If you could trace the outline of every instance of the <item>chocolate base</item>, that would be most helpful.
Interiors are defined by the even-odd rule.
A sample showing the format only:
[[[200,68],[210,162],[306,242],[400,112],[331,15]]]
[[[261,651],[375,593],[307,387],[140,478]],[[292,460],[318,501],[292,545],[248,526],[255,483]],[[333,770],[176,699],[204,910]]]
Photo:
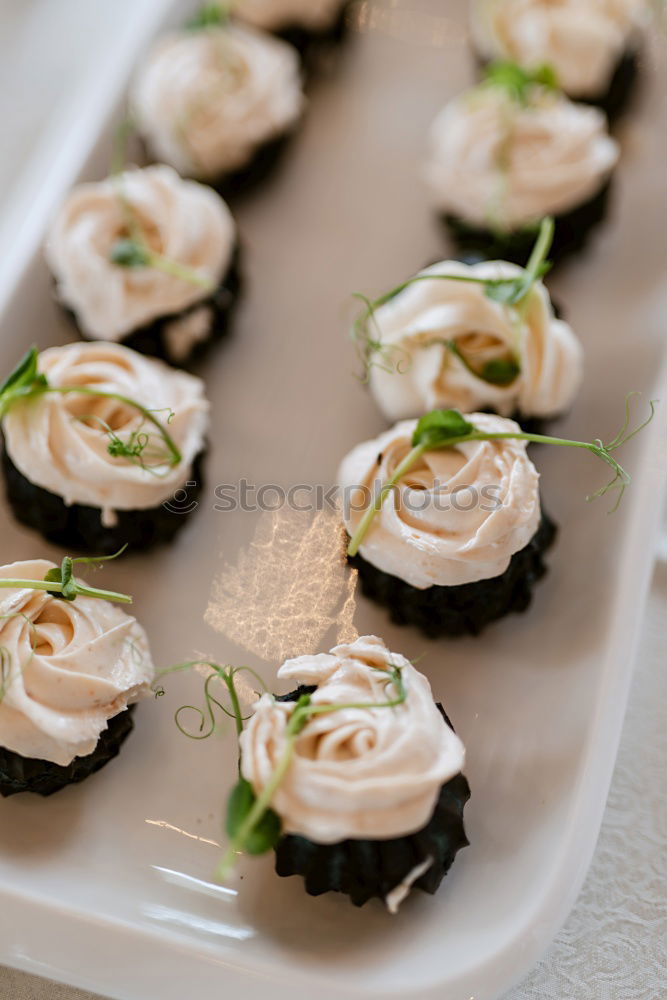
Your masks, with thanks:
[[[269,139],[257,147],[252,156],[244,166],[222,175],[216,179],[206,181],[226,200],[239,197],[251,193],[270,177],[281,165],[292,139],[296,132],[296,125],[288,131]]]
[[[553,423],[562,418],[566,414],[558,414],[549,417],[527,416],[521,413],[521,411],[516,411],[508,418],[519,424],[522,430],[527,433],[534,434],[542,434]],[[493,410],[486,410],[482,412],[488,412],[493,413]]]
[[[636,49],[630,49],[625,51],[617,63],[607,90],[593,98],[587,98],[585,103],[590,103],[601,108],[606,114],[610,123],[615,123],[621,115],[627,111],[635,94],[640,75],[639,67],[640,59],[640,52]]]
[[[230,330],[234,311],[242,286],[240,263],[240,247],[236,243],[230,264],[224,277],[213,293],[180,311],[161,316],[124,336],[119,343],[140,353],[159,358],[176,367],[185,367],[200,359],[212,344],[223,339]],[[167,328],[169,324],[184,318],[203,307],[210,309],[209,331],[206,337],[196,342],[186,354],[177,356],[170,348],[167,335]],[[75,325],[82,339],[89,341],[98,341],[97,337],[92,337],[81,328],[75,311],[61,303],[63,310]]]
[[[388,607],[391,619],[396,624],[417,626],[429,639],[445,636],[477,635],[488,625],[510,613],[522,613],[530,606],[534,584],[548,572],[543,556],[555,541],[557,529],[553,521],[543,512],[538,530],[528,545],[513,555],[506,571],[498,577],[455,586],[434,586],[424,589],[418,589],[401,579],[376,568],[359,554],[348,559],[349,563],[358,570],[363,594],[378,603]]]
[[[469,844],[463,824],[464,807],[470,796],[469,784],[463,774],[458,774],[442,786],[433,814],[425,827],[413,834],[385,840],[350,839],[327,845],[318,844],[305,837],[291,834],[282,837],[276,848],[276,872],[280,877],[303,876],[306,891],[311,897],[330,892],[339,892],[349,896],[354,905],[360,907],[373,898],[385,899],[418,866],[431,857],[432,865],[413,883],[412,887],[434,895],[451,866],[458,851]],[[294,702],[301,694],[313,692],[317,688],[301,686],[298,690],[277,700]],[[438,705],[444,723],[453,729],[442,707]]]
[[[459,252],[468,263],[486,259],[509,261],[524,267],[529,259],[537,236],[538,227],[529,227],[512,231],[493,230],[470,224],[461,218],[452,214],[446,214],[440,217],[450,237],[454,240]],[[607,213],[612,181],[608,181],[594,197],[570,211],[555,217],[554,239],[548,258],[554,265],[584,248],[592,229],[604,219]]]
[[[171,541],[198,505],[197,500],[203,489],[203,468],[206,449],[202,450],[194,459],[189,479],[178,492],[179,496],[154,508],[125,510],[117,510],[117,524],[106,528],[102,523],[102,512],[100,508],[78,504],[67,505],[62,497],[33,483],[20,472],[10,458],[5,444],[2,459],[7,499],[16,519],[21,523],[41,533],[45,539],[70,551],[98,555],[112,555],[126,543],[131,551],[146,550]]]
[[[0,747],[0,796],[7,797],[20,793],[29,792],[47,797],[68,786],[83,781],[102,768],[118,755],[121,747],[134,728],[132,717],[134,705],[111,719],[107,728],[102,734],[95,750],[87,756],[75,758],[70,765],[62,766],[40,759],[27,758]]]
[[[289,25],[275,33],[278,37],[292,45],[299,52],[305,69],[309,72],[316,71],[321,58],[341,45],[349,35],[349,18],[353,3],[349,0],[341,9],[336,19],[330,27],[317,31],[310,30],[300,25]]]

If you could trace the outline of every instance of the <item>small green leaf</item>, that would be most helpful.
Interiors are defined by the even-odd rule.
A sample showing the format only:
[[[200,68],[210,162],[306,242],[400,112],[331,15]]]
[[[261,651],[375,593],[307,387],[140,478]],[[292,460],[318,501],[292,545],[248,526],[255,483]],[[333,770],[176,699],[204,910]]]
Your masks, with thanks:
[[[281,823],[277,814],[271,809],[267,809],[247,836],[242,844],[238,844],[238,848],[252,855],[260,855],[270,850],[277,844],[281,834]],[[233,790],[228,801],[226,823],[226,831],[231,840],[235,840],[242,826],[256,803],[256,798],[253,788],[247,780],[241,778]]]
[[[44,577],[44,581],[52,583],[61,584],[62,580],[62,573],[60,567],[55,567],[49,570],[48,570]],[[49,595],[55,598],[61,598],[61,591],[46,591]]]
[[[115,242],[110,251],[109,258],[111,262],[119,266],[130,268],[141,268],[150,265],[151,255],[147,248],[135,240],[131,239],[122,239]]]
[[[251,810],[256,798],[251,784],[246,780],[241,778],[230,794],[228,802],[226,822],[226,831],[231,840],[235,837],[239,829]]]
[[[517,377],[521,371],[519,364],[513,359],[494,359],[485,363],[480,374],[483,379],[487,382],[494,385],[503,386],[511,384]]]
[[[225,25],[229,19],[229,8],[228,4],[218,3],[211,3],[202,7],[199,12],[195,15],[187,22],[186,27],[191,30],[202,30],[213,27],[217,27]]]
[[[33,346],[24,356],[8,377],[0,388],[0,396],[4,395],[8,390],[32,383],[37,376],[38,353],[37,348]]]
[[[419,446],[433,447],[452,439],[464,436],[474,431],[475,427],[469,422],[465,420],[460,411],[453,409],[431,411],[420,419],[413,435],[412,442],[413,448]]]
[[[510,305],[515,304],[522,299],[529,285],[526,280],[525,276],[504,280],[490,280],[485,283],[485,295],[493,301],[503,304]]]
[[[54,591],[47,591],[50,595],[56,598],[71,601],[76,599],[79,589],[73,576],[73,561],[71,557],[65,556],[60,567],[50,569],[43,578],[47,582],[62,584],[62,590]]]
[[[534,82],[549,89],[558,89],[559,85],[557,75],[555,69],[550,64],[544,64],[532,71],[532,78]]]
[[[38,353],[37,348],[33,346],[24,356],[0,388],[0,417],[4,416],[14,401],[27,395],[38,387],[47,388],[48,384],[46,377],[38,372]]]
[[[282,826],[280,818],[272,809],[268,809],[264,814],[254,830],[250,833],[245,842],[245,850],[251,855],[255,856],[263,854],[275,847],[280,839],[282,832]]]
[[[63,559],[61,567],[61,578],[63,586],[61,597],[66,600],[71,601],[75,600],[78,592],[78,588],[73,576],[73,559],[66,555]]]
[[[539,86],[549,89],[557,89],[558,85],[556,73],[551,66],[544,64],[532,70],[528,70],[511,61],[499,61],[493,63],[487,68],[485,76],[485,83],[505,90],[513,100],[523,104],[527,102],[532,86]]]

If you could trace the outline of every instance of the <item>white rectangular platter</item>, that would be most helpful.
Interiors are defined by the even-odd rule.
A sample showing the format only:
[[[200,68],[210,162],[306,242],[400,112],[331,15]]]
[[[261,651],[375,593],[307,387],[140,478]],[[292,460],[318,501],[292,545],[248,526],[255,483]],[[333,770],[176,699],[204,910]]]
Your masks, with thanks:
[[[394,919],[374,904],[358,912],[344,898],[308,898],[297,879],[278,880],[268,858],[243,864],[224,888],[210,880],[219,852],[223,798],[234,776],[234,749],[229,734],[199,744],[179,734],[172,715],[181,704],[199,704],[202,683],[195,675],[168,681],[165,696],[139,707],[136,730],[118,760],[88,782],[47,800],[22,797],[0,802],[0,962],[123,1000],[209,1000],[210,996],[318,1000],[494,1000],[525,974],[554,936],[577,895],[595,845],[617,748],[651,567],[667,450],[664,413],[622,455],[635,480],[617,514],[583,498],[604,481],[604,467],[566,449],[536,450],[546,505],[562,529],[530,613],[503,621],[477,639],[437,643],[390,624],[384,612],[351,593],[336,556],[336,522],[329,513],[216,512],[215,486],[225,484],[330,484],[345,451],[384,428],[365,387],[353,377],[355,361],[346,337],[352,291],[381,292],[432,260],[448,256],[419,176],[428,125],[441,104],[473,79],[463,0],[379,0],[362,5],[360,24],[333,71],[311,85],[308,117],[279,174],[235,209],[241,229],[247,285],[235,333],[202,367],[214,409],[205,499],[174,546],[151,557],[130,556],[104,569],[104,585],[131,592],[160,668],[199,655],[255,667],[269,683],[284,655],[328,648],[339,634],[372,632],[420,663],[467,745],[472,798],[466,813],[471,846],[461,854],[437,897],[412,897]],[[560,430],[579,439],[611,438],[622,421],[624,396],[632,388],[667,401],[662,365],[667,307],[663,205],[667,148],[666,68],[646,58],[644,91],[622,134],[623,154],[612,215],[583,258],[553,279],[553,291],[587,348],[584,392]],[[108,38],[112,76],[91,74],[86,100],[64,133],[59,157],[30,164],[37,181],[32,208],[0,275],[0,371],[6,371],[33,341],[42,347],[75,339],[54,305],[39,247],[51,210],[76,178],[101,178],[109,166],[110,136],[131,67],[164,15],[176,23],[190,5],[143,0],[134,4],[133,32],[125,24]],[[2,512],[2,562],[58,554]]]

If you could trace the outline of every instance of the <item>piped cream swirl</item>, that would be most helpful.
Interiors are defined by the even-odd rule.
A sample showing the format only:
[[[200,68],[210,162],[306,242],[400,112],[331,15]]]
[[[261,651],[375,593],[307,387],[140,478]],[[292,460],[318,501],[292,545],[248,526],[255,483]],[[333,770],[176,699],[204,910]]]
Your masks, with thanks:
[[[0,643],[4,672],[0,692],[0,746],[25,757],[43,759],[65,767],[77,757],[92,754],[110,719],[149,693],[155,672],[145,632],[137,622],[114,604],[82,596],[71,602],[55,598],[45,592],[19,588],[0,590]],[[54,565],[43,559],[0,566],[1,579],[41,580]]]
[[[539,475],[527,455],[525,440],[504,439],[492,441],[472,441],[428,452],[387,497],[368,530],[359,550],[362,557],[379,569],[423,590],[434,585],[453,586],[500,576],[508,568],[512,555],[525,547],[536,533],[540,520]],[[345,526],[352,536],[373,496],[390,478],[411,449],[412,436],[418,421],[401,421],[390,430],[354,448],[343,461],[337,478],[342,492]],[[467,417],[477,428],[490,433],[504,433],[521,430],[515,422],[492,414],[474,413]]]
[[[164,451],[159,433],[134,407],[113,399],[102,399],[77,393],[48,393],[13,406],[2,421],[6,448],[14,465],[31,482],[62,497],[66,504],[81,504],[101,508],[106,524],[116,510],[146,509],[160,505],[188,481],[194,457],[202,450],[208,425],[208,405],[202,380],[117,344],[93,342],[49,348],[39,355],[39,369],[54,387],[79,386],[122,395],[143,405],[162,421],[181,452],[181,461],[173,467],[162,461]],[[151,434],[144,462],[155,467],[147,469],[125,457],[109,454],[109,429],[124,442],[135,432]]]
[[[420,272],[420,278],[374,312],[373,329],[382,346],[370,368],[370,386],[379,407],[390,421],[419,416],[433,409],[455,407],[462,411],[491,409],[507,417],[518,411],[525,416],[549,417],[563,412],[570,406],[581,383],[583,362],[582,347],[568,324],[555,318],[548,291],[541,281],[536,283],[522,311],[489,299],[482,283],[442,279],[422,280],[430,275],[486,280],[518,277],[522,269],[505,262],[485,262],[469,265],[455,261],[443,261]],[[517,361],[520,371],[508,385],[496,385],[481,377],[485,363]]]
[[[484,58],[501,58],[513,60],[530,69],[547,63],[555,69],[561,87],[571,96],[582,99],[598,97],[606,91],[616,64],[626,49],[634,49],[648,20],[651,6],[647,0],[473,0],[471,7],[471,28],[476,48]]]
[[[619,158],[618,144],[609,135],[605,116],[596,108],[575,104],[563,95],[540,87],[532,87],[527,104],[521,105],[498,87],[483,85],[461,95],[445,106],[433,123],[426,176],[435,205],[443,212],[451,213],[472,224],[512,229],[531,224],[547,215],[559,215],[589,200],[604,186]]]
[[[173,166],[182,174],[210,180],[244,166],[260,145],[291,130],[301,115],[304,105],[298,54],[293,47],[274,37],[240,25],[177,33],[164,37],[149,55],[134,83],[131,100],[140,129],[157,157]]]
[[[234,7],[234,15],[257,28],[269,31],[279,31],[292,27],[300,27],[315,32],[325,31],[333,26],[347,0],[236,0]]]
[[[396,708],[346,708],[311,718],[297,740],[291,765],[272,802],[286,832],[306,836],[317,843],[330,844],[349,838],[391,839],[415,832],[429,823],[441,786],[462,771],[465,754],[463,744],[444,721],[434,702],[429,682],[404,656],[390,652],[379,638],[367,635],[350,644],[336,646],[329,654],[307,655],[284,662],[277,675],[292,684],[318,685],[312,697],[313,704],[383,703],[395,697],[386,669],[400,666],[408,697]],[[241,771],[258,794],[267,785],[285,749],[287,724],[295,703],[280,703],[265,694],[255,706],[254,713],[241,737]]]
[[[130,170],[100,182],[79,185],[69,194],[59,211],[50,230],[45,249],[47,262],[56,280],[58,298],[75,313],[81,330],[92,339],[118,340],[155,319],[175,314],[210,296],[230,266],[236,239],[236,227],[227,205],[215,191],[196,182],[183,180],[171,167],[160,165]],[[128,219],[133,219],[151,251],[193,271],[210,287],[177,277],[149,266],[134,268],[119,266],[109,259],[114,244],[130,235]]]

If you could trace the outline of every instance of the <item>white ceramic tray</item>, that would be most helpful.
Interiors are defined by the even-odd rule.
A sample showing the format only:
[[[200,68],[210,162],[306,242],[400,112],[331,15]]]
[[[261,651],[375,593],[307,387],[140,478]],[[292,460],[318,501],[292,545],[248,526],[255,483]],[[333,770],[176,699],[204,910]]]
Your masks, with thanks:
[[[336,71],[312,87],[310,114],[278,177],[237,209],[246,251],[247,291],[236,332],[203,370],[214,406],[207,497],[175,546],[151,558],[130,557],[104,570],[105,584],[131,591],[161,667],[202,652],[223,662],[250,663],[269,680],[282,655],[327,645],[353,628],[382,635],[391,647],[420,660],[468,747],[467,773],[474,792],[466,815],[470,841],[436,898],[412,897],[395,919],[373,904],[357,912],[344,898],[309,899],[298,881],[275,878],[269,858],[243,864],[226,888],[212,884],[223,799],[234,772],[233,744],[225,737],[195,744],[177,732],[173,710],[199,699],[200,681],[192,676],[168,682],[166,696],[139,708],[137,730],[118,760],[89,782],[44,801],[25,797],[0,802],[0,962],[124,1000],[229,997],[349,1000],[492,1000],[525,974],[550,941],[576,898],[596,841],[620,732],[649,576],[665,466],[665,423],[661,417],[623,455],[635,478],[619,513],[607,517],[605,502],[587,506],[583,496],[603,481],[604,469],[595,460],[560,449],[536,451],[546,503],[563,530],[530,614],[505,620],[477,640],[432,643],[388,623],[385,613],[357,597],[356,609],[335,559],[335,525],[329,516],[214,511],[216,484],[330,483],[346,449],[384,426],[367,392],[351,375],[354,364],[345,333],[351,291],[379,292],[445,252],[418,175],[428,124],[441,102],[469,82],[472,71],[464,33],[464,1],[364,4],[366,31],[351,39]],[[664,346],[664,238],[662,213],[667,135],[662,68],[648,65],[649,82],[627,134],[612,218],[582,261],[554,280],[554,291],[587,346],[588,368],[583,394],[561,430],[585,438],[614,435],[630,388],[656,397]],[[76,177],[101,177],[108,163],[112,105],[121,95],[129,68],[167,4],[142,0],[132,38],[109,37],[116,77],[90,80],[85,114],[72,123],[54,170],[44,161],[39,202],[3,275],[0,368],[4,372],[33,340],[42,347],[73,338],[54,305],[38,246],[49,212]],[[0,528],[3,561],[55,553],[5,515]]]

